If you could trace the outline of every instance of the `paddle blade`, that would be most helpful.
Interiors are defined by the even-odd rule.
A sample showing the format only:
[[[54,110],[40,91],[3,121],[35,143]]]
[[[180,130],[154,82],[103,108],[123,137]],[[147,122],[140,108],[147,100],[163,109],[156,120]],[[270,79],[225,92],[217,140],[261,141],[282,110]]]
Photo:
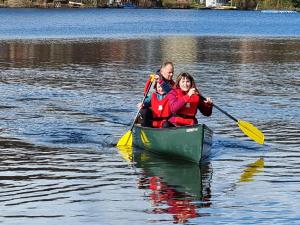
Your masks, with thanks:
[[[117,144],[117,146],[132,146],[132,131],[130,130],[126,132],[119,140]]]
[[[264,144],[264,135],[260,130],[250,123],[239,119],[237,123],[241,130],[250,138],[260,144]]]
[[[124,159],[129,162],[133,160],[133,151],[132,146],[117,146],[117,148],[119,151],[119,152],[123,159]]]

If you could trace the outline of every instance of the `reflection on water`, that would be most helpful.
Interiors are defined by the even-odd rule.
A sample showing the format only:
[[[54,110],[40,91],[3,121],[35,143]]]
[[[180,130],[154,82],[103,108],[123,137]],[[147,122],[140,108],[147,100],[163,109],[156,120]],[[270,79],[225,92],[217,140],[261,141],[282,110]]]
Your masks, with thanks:
[[[267,64],[271,62],[286,62],[291,63],[299,61],[298,51],[299,47],[298,39],[273,39],[263,38],[259,39],[251,38],[236,38],[206,37],[163,37],[161,38],[117,40],[102,40],[98,41],[86,40],[70,40],[66,41],[62,40],[52,41],[46,40],[24,41],[2,41],[0,45],[0,58],[3,66],[20,67],[52,67],[62,65],[75,64],[96,66],[99,65],[108,66],[122,64],[123,60],[129,63],[128,67],[152,63],[156,64],[164,59],[169,59],[174,58],[175,62],[185,65],[194,62],[226,61],[230,60],[236,63],[262,63]],[[136,70],[136,66],[131,68]]]
[[[136,167],[141,169],[140,176],[137,182],[138,188],[145,190],[145,195],[151,203],[151,213],[158,214],[171,214],[174,221],[174,223],[186,223],[189,219],[207,215],[201,212],[200,208],[210,207],[211,203],[210,201],[211,193],[210,186],[212,171],[210,164],[200,166],[196,164],[187,162],[168,160],[163,159],[155,155],[148,152],[141,152],[137,150],[133,153],[134,158],[133,162]],[[127,148],[128,157],[121,148],[121,155],[127,159],[132,155],[132,151]]]
[[[27,143],[17,139],[11,138],[0,138],[1,155],[0,180],[1,213],[0,220],[7,224],[18,224],[21,218],[27,224],[45,224],[60,223],[62,218],[68,224],[81,224],[80,218],[89,218],[83,215],[88,215],[98,221],[103,221],[107,225],[108,218],[101,218],[104,212],[108,213],[107,207],[111,204],[118,208],[120,211],[131,209],[126,203],[137,197],[133,195],[127,197],[118,191],[118,187],[122,187],[126,189],[136,187],[128,177],[132,176],[134,179],[134,171],[128,168],[127,164],[106,149],[107,153],[92,150],[86,151],[69,148],[54,148]],[[117,223],[120,219],[124,221],[125,216],[120,216],[115,219],[108,219],[112,223]],[[115,213],[112,209],[110,213]],[[114,201],[119,198],[118,202]]]
[[[240,182],[246,182],[253,181],[253,177],[258,173],[263,172],[264,164],[264,160],[265,159],[261,158],[259,159],[253,163],[249,164],[245,170],[244,168],[244,172],[240,177]]]
[[[199,87],[203,94],[212,97],[219,105],[225,103],[226,108],[234,108],[228,112],[251,122],[266,133],[267,141],[282,143],[292,141],[296,144],[298,139],[297,134],[297,119],[299,104],[298,90],[299,82],[299,76],[298,63],[300,59],[298,39],[267,39],[204,37],[167,37],[160,39],[115,40],[91,41],[82,42],[76,41],[1,41],[0,55],[1,75],[2,88],[8,96],[18,89],[24,94],[14,101],[34,101],[38,104],[48,102],[44,107],[46,111],[53,110],[66,112],[76,110],[78,114],[88,114],[84,121],[107,121],[106,115],[118,123],[128,123],[129,119],[122,120],[123,112],[133,111],[136,102],[142,98],[138,95],[149,73],[157,69],[164,58],[175,62],[175,74],[184,71],[188,71],[195,75]],[[90,99],[98,98],[98,102],[107,107],[103,109],[100,105],[95,108],[102,116],[94,118],[93,112],[86,112],[87,105],[82,104],[82,97],[90,105],[95,103]],[[58,101],[50,101],[59,95],[69,102],[71,94],[76,98],[69,103],[63,102],[64,107],[57,105]],[[222,119],[220,129],[225,129],[221,133],[229,133],[226,128],[232,129],[230,122]],[[28,92],[32,85],[39,88],[38,94]],[[110,104],[107,100],[107,92],[113,102],[117,102],[121,105]],[[282,120],[282,111],[287,103],[290,109],[284,111],[284,120]],[[13,107],[10,102],[4,102],[1,107]],[[269,120],[262,122],[265,115],[270,115]],[[129,101],[126,105],[121,95]],[[41,94],[41,88],[49,90]],[[41,116],[38,111],[33,116]],[[223,126],[224,120],[228,126]],[[121,112],[118,119],[117,112]]]
[[[297,224],[299,202],[298,191],[300,128],[299,113],[299,70],[300,52],[299,39],[230,37],[182,37],[106,40],[71,40],[1,41],[0,46],[0,162],[1,210],[0,223],[17,224],[16,219],[22,218],[24,224],[100,224],[143,224],[184,222],[188,223],[237,224],[277,222],[283,210],[286,218],[282,223]],[[201,168],[181,162],[169,162],[144,153],[129,155],[125,152],[128,161],[122,157],[114,146],[119,138],[128,130],[136,111],[136,103],[142,99],[142,90],[149,73],[155,71],[166,58],[175,62],[175,75],[182,71],[188,71],[194,75],[199,89],[206,96],[210,96],[220,107],[236,117],[250,122],[263,131],[266,137],[266,145],[260,146],[248,139],[231,120],[215,110],[210,118],[198,117],[199,121],[206,123],[214,132],[211,163]]]

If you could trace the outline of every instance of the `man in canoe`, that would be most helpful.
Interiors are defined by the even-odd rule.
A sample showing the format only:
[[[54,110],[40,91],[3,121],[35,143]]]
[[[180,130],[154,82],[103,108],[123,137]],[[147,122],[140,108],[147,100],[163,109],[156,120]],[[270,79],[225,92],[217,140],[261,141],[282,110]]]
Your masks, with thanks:
[[[167,61],[163,63],[158,71],[157,71],[155,75],[154,74],[154,80],[160,84],[160,85],[166,94],[167,93],[172,90],[175,86],[175,82],[173,81],[174,67],[173,63],[169,61]],[[147,91],[153,79],[153,77],[150,76],[145,85],[144,89],[144,93],[147,93]]]
[[[138,106],[140,109],[139,113],[141,121],[141,125],[147,127],[154,127],[158,128],[165,127],[169,127],[171,124],[167,120],[170,115],[169,107],[168,106],[167,99],[164,99],[167,93],[171,91],[175,86],[175,82],[173,81],[174,67],[173,63],[169,61],[165,61],[155,75],[151,75],[147,81],[144,88],[144,94],[147,95],[151,87],[151,84],[154,83],[154,87],[155,91],[151,96],[146,98],[143,105],[139,103]]]
[[[204,99],[199,92],[196,87],[194,79],[189,73],[181,73],[177,78],[175,84],[176,88],[170,91],[167,96],[169,102],[169,106],[172,114],[172,116],[168,121],[176,126],[193,125],[198,123],[196,117],[197,109],[199,109],[201,113],[205,116],[210,116],[212,113],[213,104],[210,98]]]

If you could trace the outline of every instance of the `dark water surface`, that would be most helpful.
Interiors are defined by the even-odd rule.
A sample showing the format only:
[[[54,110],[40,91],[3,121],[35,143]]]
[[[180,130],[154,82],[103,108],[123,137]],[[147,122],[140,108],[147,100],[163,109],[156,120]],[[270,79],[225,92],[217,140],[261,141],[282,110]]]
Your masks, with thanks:
[[[182,35],[135,38],[134,34],[125,38],[75,39],[42,39],[28,40],[27,25],[24,30],[25,34],[18,40],[4,38],[0,43],[0,160],[0,224],[171,224],[176,223],[201,224],[299,224],[300,144],[300,94],[300,74],[299,70],[300,54],[300,40],[298,36],[290,37],[249,37],[245,31],[243,36],[216,36]],[[202,166],[162,159],[137,149],[134,155],[134,164],[126,160],[126,155],[114,147],[119,137],[127,131],[136,112],[136,103],[140,101],[143,86],[149,74],[157,69],[166,58],[175,62],[175,72],[188,71],[195,76],[199,88],[205,96],[211,96],[218,105],[238,118],[251,122],[265,133],[266,144],[261,146],[246,138],[232,121],[215,109],[211,118],[198,117],[200,121],[205,123],[214,130],[214,136],[211,160]],[[237,17],[245,12],[224,12],[221,17],[217,11],[218,18]],[[0,10],[0,17],[7,13],[18,15],[19,10]],[[6,29],[1,37],[15,36]],[[297,23],[296,18],[288,24]],[[10,29],[19,29],[17,24]],[[159,11],[152,10],[153,16]],[[178,25],[185,26],[184,21]]]

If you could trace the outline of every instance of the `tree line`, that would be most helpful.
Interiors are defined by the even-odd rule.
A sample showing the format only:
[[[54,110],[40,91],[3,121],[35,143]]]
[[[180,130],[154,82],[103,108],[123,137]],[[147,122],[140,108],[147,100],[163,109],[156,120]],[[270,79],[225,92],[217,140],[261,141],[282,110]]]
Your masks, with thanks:
[[[227,1],[227,6],[232,6],[238,9],[246,10],[261,9],[300,9],[300,0],[230,0]],[[119,0],[114,2],[129,2],[134,3],[137,7],[146,8],[160,7],[165,8],[205,8],[204,0]],[[69,2],[69,0],[0,0],[0,6],[7,7],[39,7],[47,6],[47,4],[51,5],[55,1]],[[86,7],[103,7],[108,6],[109,0],[79,0]]]
[[[300,0],[232,0],[232,4],[236,6],[237,8],[242,9],[291,9],[300,8]]]

